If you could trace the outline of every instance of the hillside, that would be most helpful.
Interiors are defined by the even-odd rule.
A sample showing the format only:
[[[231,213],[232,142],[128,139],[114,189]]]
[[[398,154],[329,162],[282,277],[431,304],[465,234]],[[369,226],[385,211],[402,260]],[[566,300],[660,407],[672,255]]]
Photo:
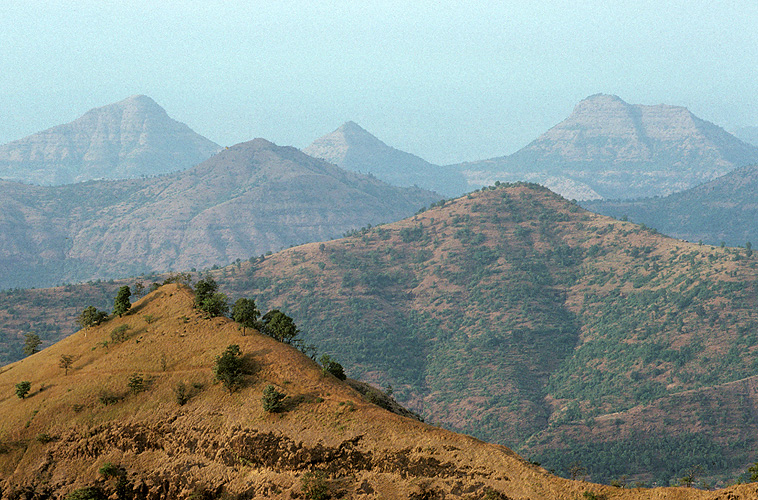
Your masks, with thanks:
[[[496,181],[529,181],[541,183],[567,197],[581,200],[633,198],[659,196],[681,191],[723,175],[736,168],[758,162],[758,147],[739,140],[719,127],[695,116],[684,107],[664,105],[649,106],[628,104],[616,96],[597,94],[589,97],[577,104],[571,115],[513,155],[458,165],[471,184],[488,185]]]
[[[134,275],[156,271],[183,270],[226,263],[305,242],[334,238],[356,227],[401,219],[415,212],[422,206],[439,199],[438,195],[415,188],[396,188],[364,175],[346,172],[323,161],[314,159],[293,148],[279,147],[261,138],[228,148],[192,169],[156,178],[115,181],[93,181],[63,186],[43,187],[0,181],[0,288],[46,286],[67,282]]]
[[[316,140],[302,151],[309,155],[326,160],[347,170],[374,175],[379,179],[394,185],[407,187],[416,186],[435,191],[448,196],[457,196],[470,190],[465,178],[457,169],[434,165],[416,156],[389,146],[353,122],[347,122],[336,130]]]
[[[256,257],[212,272],[230,297],[253,296],[262,309],[282,308],[294,317],[306,339],[343,363],[350,377],[364,379],[380,387],[393,386],[395,398],[430,422],[509,446],[561,474],[569,475],[573,462],[582,462],[593,481],[609,482],[626,476],[631,483],[670,484],[702,465],[704,481],[723,485],[743,474],[755,460],[758,399],[755,389],[758,318],[758,260],[749,250],[704,246],[671,239],[638,225],[592,214],[537,185],[502,185],[433,206],[429,210],[399,222],[360,230],[345,239],[296,247],[262,259]],[[48,324],[40,310],[47,299],[41,290],[2,293],[0,324],[20,324],[28,311],[38,311],[40,325]],[[97,294],[87,303],[88,290],[82,289],[78,304],[96,304]],[[90,291],[102,295],[102,287],[112,287],[110,305],[116,284],[102,284]],[[71,290],[46,291],[47,296],[61,298]],[[13,319],[4,309],[5,305],[18,304]]]
[[[755,197],[758,192],[758,166],[753,165],[741,168],[702,185],[664,197],[633,200],[610,200],[587,202],[581,204],[590,210],[618,218],[628,218],[633,221],[645,224],[673,237],[696,242],[700,241],[715,245],[723,242],[730,246],[744,246],[748,242],[758,242],[758,202]]]
[[[192,308],[192,291],[180,285],[167,285],[136,303],[129,314],[75,334],[41,352],[6,367],[0,373],[1,446],[0,467],[2,498],[56,498],[87,487],[123,498],[177,499],[198,498],[493,498],[529,500],[592,498],[747,499],[758,492],[758,486],[748,485],[721,492],[707,492],[689,488],[646,490],[617,488],[557,478],[504,448],[401,417],[365,401],[351,386],[321,372],[319,366],[295,349],[251,330],[245,337],[228,318],[204,319]],[[233,393],[213,381],[212,368],[215,360],[231,343],[240,346],[245,376],[243,385]],[[287,395],[280,413],[267,413],[262,406],[262,391],[269,383]],[[29,381],[31,389],[24,399],[14,396],[14,386],[21,381]],[[59,359],[65,355],[74,360],[68,371],[59,367]],[[306,490],[309,485],[324,489]]]
[[[171,119],[164,109],[147,96],[135,95],[117,103],[93,109],[71,123],[58,126],[0,146],[0,178],[42,185],[60,185],[96,179],[119,179],[158,175],[189,168],[208,158],[220,150],[220,146],[196,133],[184,124]]]

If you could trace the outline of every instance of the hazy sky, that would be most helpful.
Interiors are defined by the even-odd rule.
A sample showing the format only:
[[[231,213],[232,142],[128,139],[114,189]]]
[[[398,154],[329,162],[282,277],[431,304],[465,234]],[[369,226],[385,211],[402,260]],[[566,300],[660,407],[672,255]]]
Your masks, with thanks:
[[[679,104],[729,130],[758,123],[758,8],[756,0],[618,1],[337,1],[106,1],[2,0],[0,7],[0,144],[74,119],[90,109],[138,94],[150,95],[174,118],[224,146],[262,136],[281,145],[303,146],[352,119],[390,145],[440,164],[511,154],[568,115],[578,101],[594,93],[614,93],[631,104]]]

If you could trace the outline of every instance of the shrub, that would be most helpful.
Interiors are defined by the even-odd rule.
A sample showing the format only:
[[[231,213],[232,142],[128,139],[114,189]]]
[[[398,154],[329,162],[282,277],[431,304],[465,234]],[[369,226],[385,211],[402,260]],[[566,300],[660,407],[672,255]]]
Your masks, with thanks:
[[[104,492],[100,487],[94,486],[96,487],[86,487],[77,489],[72,491],[66,496],[64,500],[105,500],[107,497]]]
[[[242,384],[243,377],[241,352],[238,345],[234,344],[228,346],[223,354],[216,357],[216,362],[213,369],[216,380],[221,382],[229,392],[230,394]]]
[[[116,404],[121,400],[121,396],[118,395],[109,390],[102,390],[98,397],[101,403],[106,406],[112,404]]]
[[[309,472],[311,471],[304,473],[301,479],[301,486],[304,497],[309,500],[325,500],[329,498],[329,492],[325,473],[321,471]]]
[[[344,374],[344,370],[341,364],[332,359],[327,355],[323,355],[319,360],[322,366],[322,371],[325,376],[327,373],[331,374],[340,380],[346,380],[346,375]]]
[[[193,391],[183,382],[178,382],[175,386],[173,390],[177,404],[181,406],[185,405],[191,398]]]
[[[117,343],[123,342],[128,339],[127,331],[129,330],[129,324],[124,324],[114,328],[111,332],[110,336],[112,342]]]
[[[36,440],[41,443],[44,444],[50,443],[56,439],[56,437],[49,434],[45,432],[41,432],[43,433],[39,433],[36,437]]]
[[[31,382],[27,381],[23,381],[15,384],[15,392],[17,396],[21,399],[25,399],[30,391],[31,387]]]
[[[267,385],[263,392],[262,401],[264,410],[271,413],[279,412],[283,407],[283,401],[286,395],[277,391],[273,385]]]
[[[133,394],[137,394],[146,390],[146,386],[145,381],[141,373],[135,373],[129,378],[128,385],[129,390]]]
[[[117,477],[123,475],[124,471],[118,466],[110,462],[106,462],[98,470],[99,474],[103,476],[107,479],[113,477]]]

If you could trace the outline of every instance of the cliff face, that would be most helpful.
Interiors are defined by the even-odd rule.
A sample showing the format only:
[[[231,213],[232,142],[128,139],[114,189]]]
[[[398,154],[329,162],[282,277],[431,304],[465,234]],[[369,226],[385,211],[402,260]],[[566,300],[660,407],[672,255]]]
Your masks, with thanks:
[[[186,169],[210,157],[220,149],[218,145],[194,132],[187,126],[170,118],[160,106],[147,96],[137,95],[111,105],[93,109],[71,123],[60,125],[13,142],[0,146],[0,178],[44,185],[59,185],[95,179],[118,179],[157,175]]]
[[[513,155],[460,165],[469,178],[475,178],[484,184],[495,181],[530,180],[547,185],[565,196],[580,199],[613,198],[631,198],[670,194],[716,178],[738,167],[758,162],[758,148],[740,140],[713,124],[698,118],[685,108],[666,105],[649,106],[628,104],[616,96],[594,95],[580,102],[568,118]],[[562,189],[557,179],[570,180],[591,190]]]

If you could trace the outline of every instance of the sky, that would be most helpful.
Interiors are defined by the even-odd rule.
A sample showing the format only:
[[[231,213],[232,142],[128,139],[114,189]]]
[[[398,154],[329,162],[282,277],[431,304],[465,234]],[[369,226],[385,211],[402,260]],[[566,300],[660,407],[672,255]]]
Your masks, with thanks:
[[[136,93],[150,96],[174,118],[224,147],[261,136],[278,144],[302,148],[351,119],[388,144],[441,165],[511,154],[569,115],[579,100],[596,93],[616,94],[630,104],[670,104],[688,107],[695,115],[728,129],[758,125],[758,2],[722,0],[546,1],[399,1],[347,0],[109,1],[3,0],[0,10],[0,144],[73,120],[92,108],[114,103]]]

